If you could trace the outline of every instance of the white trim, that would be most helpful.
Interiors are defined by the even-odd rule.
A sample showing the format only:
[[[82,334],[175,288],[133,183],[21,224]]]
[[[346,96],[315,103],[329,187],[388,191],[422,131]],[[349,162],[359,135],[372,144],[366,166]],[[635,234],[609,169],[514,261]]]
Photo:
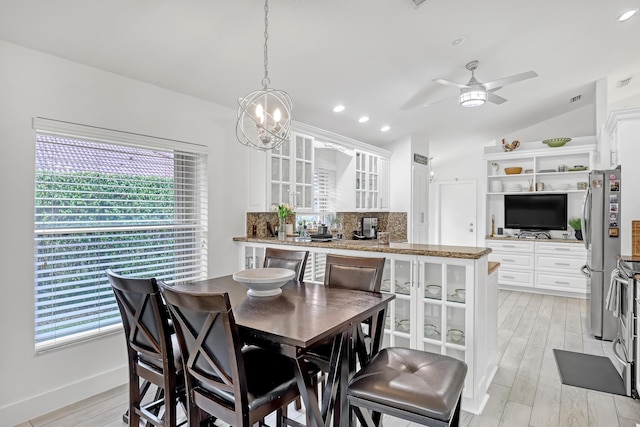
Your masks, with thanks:
[[[368,144],[364,142],[350,138],[321,129],[302,123],[292,121],[292,131],[309,134],[309,135],[324,141],[331,142],[343,145],[349,148],[354,148],[364,150],[368,152],[389,158],[393,154],[389,151],[373,145]]]
[[[32,125],[34,130],[63,136],[94,140],[100,142],[119,145],[134,145],[151,149],[174,149],[187,151],[200,154],[208,154],[208,147],[201,145],[192,143],[145,135],[74,123],[39,117],[34,117]]]

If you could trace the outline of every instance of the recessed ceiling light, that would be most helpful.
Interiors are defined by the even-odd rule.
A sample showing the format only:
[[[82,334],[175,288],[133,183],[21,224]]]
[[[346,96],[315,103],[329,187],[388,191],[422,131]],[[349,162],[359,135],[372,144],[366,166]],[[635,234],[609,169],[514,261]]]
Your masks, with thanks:
[[[467,38],[466,36],[462,35],[453,40],[450,44],[451,47],[456,47],[461,45],[464,44]]]
[[[366,116],[361,116],[358,121],[360,122],[358,123],[364,123],[368,121],[369,119],[369,117],[365,115]]]
[[[635,15],[638,11],[637,7],[636,9],[632,9],[625,12],[618,17],[618,22],[623,22],[629,19]]]
[[[386,131],[390,130],[390,126],[386,125],[384,126],[380,129],[382,133],[383,132],[388,132]]]
[[[345,110],[345,106],[343,105],[336,105],[333,109],[333,111],[337,113]]]

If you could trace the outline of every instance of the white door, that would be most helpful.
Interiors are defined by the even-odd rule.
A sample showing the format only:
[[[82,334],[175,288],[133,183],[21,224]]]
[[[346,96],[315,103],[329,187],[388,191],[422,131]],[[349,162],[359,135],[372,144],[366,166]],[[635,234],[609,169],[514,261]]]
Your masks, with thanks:
[[[411,239],[411,243],[424,244],[428,243],[428,225],[429,175],[428,170],[422,170],[414,167],[412,183],[412,192]]]
[[[477,212],[476,181],[451,181],[449,182],[435,182],[436,190],[435,198],[436,222],[436,233],[439,237],[438,243],[444,245],[471,246],[477,246]]]

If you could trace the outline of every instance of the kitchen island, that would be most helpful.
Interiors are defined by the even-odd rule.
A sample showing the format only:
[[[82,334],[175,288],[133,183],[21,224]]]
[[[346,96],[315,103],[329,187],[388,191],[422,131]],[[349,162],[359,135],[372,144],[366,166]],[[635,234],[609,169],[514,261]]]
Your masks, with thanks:
[[[490,276],[488,258],[491,248],[395,243],[380,245],[374,240],[335,240],[327,242],[300,242],[290,238],[284,241],[271,238],[237,237],[233,239],[239,244],[239,268],[254,268],[263,266],[265,249],[269,247],[297,250],[304,246],[310,251],[304,281],[323,282],[326,255],[330,253],[351,256],[386,257],[383,277],[382,292],[395,293],[396,299],[389,304],[383,346],[396,346],[414,348],[455,357],[468,363],[468,371],[463,394],[462,409],[479,415],[488,399],[487,390],[497,369],[497,283],[494,265]]]

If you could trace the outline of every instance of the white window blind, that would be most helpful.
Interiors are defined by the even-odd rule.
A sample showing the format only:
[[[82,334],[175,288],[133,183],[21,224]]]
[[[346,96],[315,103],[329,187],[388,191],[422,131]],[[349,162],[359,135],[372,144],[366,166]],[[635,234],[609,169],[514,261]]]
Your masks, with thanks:
[[[314,208],[315,212],[328,212],[335,211],[336,177],[335,170],[331,170],[322,168],[316,168],[314,171],[314,181],[315,193]]]
[[[185,149],[169,148],[165,140],[159,140],[157,149],[150,149],[154,139],[146,136],[145,147],[130,142],[129,134],[112,131],[100,132],[88,127],[87,137],[70,135],[66,132],[36,131],[35,266],[35,336],[37,349],[46,349],[111,331],[121,323],[119,311],[104,270],[110,268],[121,274],[137,277],[153,277],[169,282],[183,282],[207,278],[207,200],[206,155],[185,143]],[[82,133],[82,127],[73,127],[73,133]]]

